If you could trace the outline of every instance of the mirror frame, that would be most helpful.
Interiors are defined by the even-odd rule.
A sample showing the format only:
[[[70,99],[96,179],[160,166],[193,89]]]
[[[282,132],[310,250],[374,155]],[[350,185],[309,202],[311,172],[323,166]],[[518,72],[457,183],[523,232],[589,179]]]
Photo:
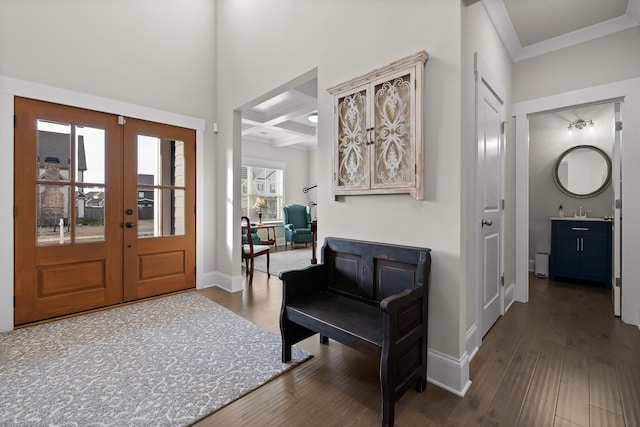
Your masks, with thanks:
[[[578,145],[565,150],[558,158],[554,167],[553,178],[556,185],[563,193],[575,198],[588,198],[593,197],[603,192],[609,185],[611,181],[612,171],[612,164],[608,155],[601,149],[595,146],[589,145]],[[562,184],[559,179],[558,172],[562,160],[570,153],[579,149],[589,149],[596,152],[601,155],[606,162],[607,168],[607,176],[605,180],[599,188],[592,192],[587,194],[581,194],[573,193]]]

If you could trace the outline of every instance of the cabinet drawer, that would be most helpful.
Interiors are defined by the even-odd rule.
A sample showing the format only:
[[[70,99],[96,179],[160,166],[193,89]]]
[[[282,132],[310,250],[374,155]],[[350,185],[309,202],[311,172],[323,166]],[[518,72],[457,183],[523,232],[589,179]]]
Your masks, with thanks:
[[[576,221],[563,220],[559,221],[553,221],[553,226],[554,224],[557,233],[568,234],[587,233],[591,235],[606,235],[608,230],[611,226],[611,223],[603,221]]]

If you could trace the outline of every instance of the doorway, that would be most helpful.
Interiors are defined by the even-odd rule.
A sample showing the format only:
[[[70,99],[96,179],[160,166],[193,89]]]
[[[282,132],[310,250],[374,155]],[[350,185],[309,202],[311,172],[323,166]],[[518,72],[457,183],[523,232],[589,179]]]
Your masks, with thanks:
[[[15,324],[18,325],[194,287],[195,281],[195,132],[188,129],[39,101],[16,97],[14,143]]]
[[[634,163],[640,154],[640,128],[636,119],[640,114],[640,101],[638,97],[640,86],[640,79],[636,78],[521,102],[512,105],[512,110],[516,125],[515,182],[515,202],[516,206],[514,235],[515,251],[516,301],[527,302],[529,291],[529,224],[529,165],[528,116],[539,112],[565,109],[571,106],[587,105],[607,101],[624,101],[624,108],[620,114],[624,135],[622,142],[623,152],[620,157],[620,182],[637,182],[640,171]],[[633,278],[640,275],[640,266],[630,254],[637,253],[639,245],[638,230],[633,221],[626,221],[624,225],[624,235],[620,242],[621,265],[621,283],[620,294],[621,316],[623,322],[636,325],[640,324],[640,317],[637,303],[640,287]],[[619,212],[622,218],[637,218],[640,211],[640,203],[633,185],[620,185],[620,194],[624,202]]]
[[[621,223],[613,224],[616,213],[613,200],[621,198],[615,189],[620,185],[619,162],[619,139],[616,148],[615,127],[615,110],[620,108],[620,102],[607,101],[533,114],[528,116],[529,140],[529,254],[530,270],[534,270],[534,259],[541,261],[551,253],[551,218],[562,216],[566,219],[578,218],[594,221],[606,220],[608,224],[603,229],[613,229],[619,234]],[[614,260],[610,262],[613,270],[619,272],[620,245],[605,243],[597,248],[613,248]],[[597,257],[594,262],[584,263],[583,270],[603,268],[603,271],[610,271],[608,260]],[[589,154],[600,152],[601,156],[596,155],[595,160],[601,159],[602,164],[594,164]],[[557,256],[575,256],[581,253],[569,250]],[[536,267],[537,274],[549,276],[550,272]],[[610,287],[614,281],[611,274],[605,274]],[[619,316],[619,302],[613,311]]]

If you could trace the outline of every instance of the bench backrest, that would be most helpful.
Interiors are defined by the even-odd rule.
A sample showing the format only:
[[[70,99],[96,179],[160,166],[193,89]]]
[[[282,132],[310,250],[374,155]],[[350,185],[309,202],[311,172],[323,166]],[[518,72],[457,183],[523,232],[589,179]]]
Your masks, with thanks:
[[[430,249],[346,239],[331,237],[327,237],[322,247],[322,263],[327,266],[327,290],[376,304],[388,296],[400,293],[415,286],[428,285],[428,280],[431,262]]]

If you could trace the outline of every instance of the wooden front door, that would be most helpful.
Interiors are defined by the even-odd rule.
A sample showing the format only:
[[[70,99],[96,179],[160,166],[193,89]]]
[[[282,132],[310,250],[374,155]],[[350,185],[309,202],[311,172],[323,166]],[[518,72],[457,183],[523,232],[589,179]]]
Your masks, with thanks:
[[[192,130],[127,118],[124,130],[124,249],[124,299],[128,301],[188,288],[195,287],[195,132]]]
[[[156,165],[156,170],[140,171],[130,158],[138,159],[137,141],[127,143],[128,127],[118,116],[16,97],[15,104],[16,126],[15,130],[14,223],[15,258],[15,324],[18,325],[102,307],[195,286],[195,244],[194,210],[185,208],[187,201],[193,206],[195,190],[194,132],[179,128],[175,133],[182,139],[161,144],[156,158],[148,162]],[[177,184],[174,179],[170,185],[136,185],[139,175],[145,175],[144,180],[155,180],[160,172],[175,176],[180,169],[188,171]],[[171,172],[161,163],[164,145],[173,146],[174,159]],[[183,275],[177,273],[176,253],[184,253]],[[148,217],[154,218],[150,234],[147,227],[136,227]],[[176,146],[191,147],[191,153],[176,155]],[[161,127],[167,134],[157,138],[172,138],[171,127]],[[168,276],[173,279],[173,286],[161,281]],[[174,232],[179,221],[178,231],[170,237],[166,225]],[[135,129],[136,120],[127,119]],[[141,283],[146,284],[144,292],[140,291]],[[180,220],[166,220],[167,215]]]

